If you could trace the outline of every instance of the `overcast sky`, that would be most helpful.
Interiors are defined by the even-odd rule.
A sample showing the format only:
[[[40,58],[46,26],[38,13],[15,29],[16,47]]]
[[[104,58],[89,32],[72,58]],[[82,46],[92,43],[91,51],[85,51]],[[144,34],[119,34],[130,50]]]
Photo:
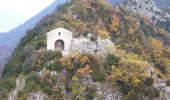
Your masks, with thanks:
[[[0,32],[6,32],[16,27],[21,24],[22,24],[29,19],[38,13],[51,4],[56,0],[0,0]]]

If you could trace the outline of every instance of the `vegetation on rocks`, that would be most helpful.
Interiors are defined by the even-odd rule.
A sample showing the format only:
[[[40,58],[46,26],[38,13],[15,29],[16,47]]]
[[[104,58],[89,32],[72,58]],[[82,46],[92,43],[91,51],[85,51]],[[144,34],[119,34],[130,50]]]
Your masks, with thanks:
[[[35,28],[28,30],[27,35],[21,40],[5,68],[3,74],[3,78],[0,82],[0,98],[7,99],[7,93],[14,88],[15,84],[14,79],[21,74],[26,77],[26,84],[23,90],[20,91],[17,96],[18,100],[25,100],[26,96],[31,92],[43,91],[49,100],[53,100],[58,97],[61,100],[91,100],[98,97],[96,83],[109,82],[115,88],[121,92],[125,100],[137,100],[137,98],[148,97],[152,98],[159,97],[159,91],[153,87],[154,81],[152,77],[153,74],[159,74],[160,78],[167,79],[170,75],[170,50],[168,38],[162,38],[169,36],[169,32],[157,26],[156,28],[152,25],[152,21],[144,17],[139,16],[135,14],[128,14],[123,8],[113,7],[104,0],[73,0],[63,5],[56,11],[52,14],[45,17],[37,24]],[[65,58],[60,51],[46,51],[46,32],[59,27],[63,27],[73,32],[75,38],[90,32],[95,36],[90,40],[95,41],[98,35],[99,37],[107,39],[111,39],[116,46],[110,47],[113,52],[106,57],[102,57],[94,55],[80,54],[77,52],[73,52]],[[56,71],[58,75],[54,76],[49,75],[51,71]],[[43,76],[36,74],[39,72],[45,68]],[[147,69],[152,66],[155,71],[151,73]],[[169,86],[169,81],[166,82]]]

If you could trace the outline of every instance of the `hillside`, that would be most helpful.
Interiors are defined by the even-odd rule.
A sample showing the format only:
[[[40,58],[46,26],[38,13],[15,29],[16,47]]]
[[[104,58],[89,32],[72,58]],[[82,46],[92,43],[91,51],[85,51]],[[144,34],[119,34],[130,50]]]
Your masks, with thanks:
[[[0,71],[2,71],[4,67],[4,66],[11,55],[12,52],[19,42],[21,38],[25,36],[27,30],[32,29],[40,20],[41,19],[45,16],[49,14],[50,14],[57,9],[57,7],[65,3],[66,1],[67,3],[67,0],[64,0],[60,1],[56,1],[48,7],[35,16],[30,19],[23,24],[8,32],[4,33],[0,33],[0,48],[3,48],[1,49],[0,50],[0,58],[3,60],[0,60]],[[2,54],[3,52],[3,56]]]
[[[95,100],[93,99],[102,100],[145,100],[150,99],[161,100],[164,98],[169,98],[168,90],[170,83],[169,74],[170,76],[170,68],[169,70],[170,62],[170,33],[161,26],[148,18],[132,12],[130,13],[121,7],[114,7],[105,0],[86,0],[88,1],[80,0],[73,0],[65,4],[52,14],[45,17],[32,29],[28,31],[26,36],[22,38],[16,49],[14,51],[8,63],[5,67],[2,80],[0,82],[0,98],[5,99],[14,95],[10,96],[11,91],[18,91],[14,97],[18,100],[26,100],[37,94],[38,95],[49,100]],[[71,52],[71,54],[64,57],[60,51],[46,51],[47,44],[46,33],[60,27],[62,27],[74,33],[74,37],[82,37],[80,36],[88,37],[87,34],[91,33],[90,41],[95,42],[98,36],[104,39],[109,39],[115,44],[109,48],[113,52],[105,57],[101,56],[85,54],[81,54],[77,52]],[[21,83],[21,88],[15,84],[15,79],[20,80],[25,79]]]

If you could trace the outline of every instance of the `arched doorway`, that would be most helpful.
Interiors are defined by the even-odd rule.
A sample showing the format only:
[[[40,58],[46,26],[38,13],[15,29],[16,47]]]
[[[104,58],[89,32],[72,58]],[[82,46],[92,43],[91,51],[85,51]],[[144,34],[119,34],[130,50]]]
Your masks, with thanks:
[[[56,41],[55,44],[55,50],[64,51],[64,41],[60,39]]]

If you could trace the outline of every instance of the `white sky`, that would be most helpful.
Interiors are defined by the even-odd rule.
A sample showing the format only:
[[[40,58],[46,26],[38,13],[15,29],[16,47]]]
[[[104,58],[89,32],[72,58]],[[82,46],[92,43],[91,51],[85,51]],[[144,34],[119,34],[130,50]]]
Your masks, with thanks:
[[[56,0],[0,0],[0,32],[6,32],[16,27],[21,24],[22,24],[29,19],[44,9]]]

